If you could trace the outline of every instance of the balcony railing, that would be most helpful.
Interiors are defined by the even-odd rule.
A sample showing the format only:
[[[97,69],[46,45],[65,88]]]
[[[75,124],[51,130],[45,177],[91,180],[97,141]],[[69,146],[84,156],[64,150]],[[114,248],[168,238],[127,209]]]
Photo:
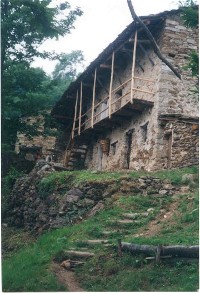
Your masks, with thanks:
[[[132,69],[130,78],[129,78],[117,87],[113,89],[114,64],[115,54],[114,50],[111,59],[111,72],[110,79],[109,94],[105,97],[99,102],[95,104],[96,90],[97,69],[95,69],[94,78],[93,88],[92,105],[85,113],[82,113],[82,83],[81,81],[80,94],[80,98],[77,90],[77,93],[74,118],[72,132],[72,139],[86,130],[93,127],[97,124],[103,120],[108,118],[112,120],[112,115],[129,106],[134,105],[135,101],[139,101],[140,95],[139,93],[144,93],[147,95],[154,95],[153,90],[154,86],[150,86],[150,88],[145,88],[145,84],[149,86],[150,84],[154,85],[156,81],[149,79],[135,76],[136,50],[137,46],[137,30],[135,33],[133,51]],[[152,103],[152,99],[144,98],[140,99],[145,103]],[[78,107],[78,99],[79,101],[79,110]]]
[[[79,115],[79,117],[76,115],[73,126],[72,133],[72,138],[78,135],[82,132],[89,128],[93,128],[96,124],[105,119],[108,118],[112,119],[112,115],[117,112],[121,109],[126,108],[127,104],[132,104],[137,100],[137,96],[133,93],[144,93],[148,95],[154,95],[154,92],[144,88],[144,84],[155,84],[154,80],[147,79],[139,77],[133,77],[134,81],[139,80],[143,82],[143,88],[134,87],[129,89],[123,94],[119,97],[109,103],[109,94],[99,102],[93,106],[88,109],[84,114]],[[112,97],[125,87],[128,83],[132,82],[132,78],[129,78],[122,84],[111,91]],[[147,98],[143,99],[144,103]],[[130,94],[132,90],[133,95]],[[77,106],[75,110],[77,113]],[[111,114],[109,118],[109,111]]]

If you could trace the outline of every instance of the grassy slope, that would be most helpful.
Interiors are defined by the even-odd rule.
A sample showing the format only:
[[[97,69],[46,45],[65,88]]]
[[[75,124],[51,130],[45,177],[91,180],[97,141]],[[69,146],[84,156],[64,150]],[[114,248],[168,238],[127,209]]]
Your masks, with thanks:
[[[179,262],[175,264],[167,264],[163,263],[159,265],[152,263],[147,263],[142,256],[133,256],[123,252],[122,258],[118,258],[116,246],[119,238],[123,240],[141,244],[186,244],[190,245],[198,243],[198,194],[197,187],[193,187],[195,191],[189,194],[176,195],[172,197],[159,197],[151,196],[147,197],[139,195],[135,196],[130,194],[126,196],[120,197],[113,202],[108,201],[105,210],[100,212],[95,216],[80,223],[69,227],[66,227],[46,233],[38,238],[38,240],[5,257],[2,268],[3,272],[3,291],[67,291],[57,281],[49,269],[53,258],[62,259],[63,250],[72,248],[79,249],[86,247],[91,251],[95,251],[96,256],[90,260],[87,261],[85,265],[76,271],[78,280],[83,288],[87,291],[196,291],[198,288],[198,264],[186,264]],[[124,212],[145,212],[149,208],[154,208],[153,212],[146,218],[141,218],[139,223],[135,224],[127,224],[122,226],[114,222],[114,220],[121,219]],[[78,173],[76,180],[80,181],[89,180],[95,180],[112,178],[119,179],[120,174],[112,174],[108,173],[98,174],[92,174],[87,172]],[[193,173],[197,172],[196,168],[189,168],[180,170],[168,172],[159,172],[158,176],[170,178],[179,185],[180,179],[183,173]],[[107,247],[100,245],[92,247],[84,243],[84,240],[108,238],[111,246]],[[106,230],[113,231],[113,234],[105,237],[102,232]],[[136,176],[135,173],[130,173],[130,176]],[[65,176],[63,171],[59,177]],[[54,174],[52,181],[58,175]]]

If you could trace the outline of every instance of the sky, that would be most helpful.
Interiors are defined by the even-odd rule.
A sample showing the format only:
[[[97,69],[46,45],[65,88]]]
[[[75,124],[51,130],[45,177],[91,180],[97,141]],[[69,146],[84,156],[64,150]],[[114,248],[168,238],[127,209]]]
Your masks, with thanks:
[[[118,35],[133,21],[127,4],[127,0],[68,0],[72,8],[79,6],[83,11],[83,15],[77,19],[74,24],[75,28],[71,31],[72,32],[56,41],[50,40],[46,41],[41,47],[41,49],[49,50],[53,50],[60,54],[62,52],[69,53],[73,50],[82,50],[85,58],[84,67],[85,68],[112,42],[113,42]],[[132,0],[135,11],[138,16],[143,16],[151,14],[155,14],[167,10],[176,9],[178,6],[178,0]],[[52,61],[37,59],[32,65],[35,67],[42,67],[49,75],[53,70],[57,61]],[[63,2],[63,0],[53,0],[57,4]]]

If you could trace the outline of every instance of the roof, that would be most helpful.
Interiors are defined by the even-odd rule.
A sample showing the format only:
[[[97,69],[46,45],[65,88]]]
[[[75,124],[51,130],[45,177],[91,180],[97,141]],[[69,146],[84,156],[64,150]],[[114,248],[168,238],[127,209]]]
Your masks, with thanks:
[[[83,73],[73,82],[69,86],[64,93],[61,98],[56,104],[53,109],[51,114],[54,116],[60,113],[63,115],[62,107],[67,108],[67,112],[70,120],[71,120],[73,113],[75,102],[76,95],[76,91],[80,85],[80,82],[87,78],[88,76],[93,74],[95,69],[103,62],[108,59],[109,56],[111,56],[112,52],[116,50],[126,41],[131,37],[137,28],[137,25],[134,21],[128,25],[118,36],[118,37],[103,50],[94,61],[93,60]],[[170,15],[179,14],[181,11],[181,9],[175,9],[177,10],[165,11],[157,14],[153,14],[146,16],[141,16],[140,19],[146,24],[150,31],[155,30],[155,28],[160,29],[160,22],[162,22]]]

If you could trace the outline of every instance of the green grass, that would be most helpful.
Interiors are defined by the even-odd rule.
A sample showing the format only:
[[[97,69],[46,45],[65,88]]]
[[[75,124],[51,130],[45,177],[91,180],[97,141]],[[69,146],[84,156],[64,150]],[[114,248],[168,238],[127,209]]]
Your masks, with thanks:
[[[113,202],[108,201],[105,208],[93,217],[85,220],[81,223],[55,230],[44,234],[31,244],[17,246],[18,251],[11,252],[3,259],[2,268],[3,291],[27,292],[34,291],[54,292],[67,290],[56,279],[50,269],[51,264],[54,259],[61,261],[67,257],[63,251],[72,248],[78,250],[85,247],[89,250],[96,252],[95,257],[87,261],[84,266],[76,270],[78,280],[85,291],[196,291],[198,287],[198,264],[187,264],[182,263],[172,264],[162,263],[156,266],[154,262],[148,264],[140,254],[134,256],[124,252],[121,258],[117,255],[117,239],[138,244],[180,244],[191,245],[198,244],[199,235],[198,218],[198,190],[190,194],[162,197],[134,195],[123,196]],[[76,172],[77,179],[73,172],[61,172],[59,176],[54,173],[50,176],[51,180],[59,186],[63,184],[70,178],[69,182],[76,182],[92,180],[113,180],[113,174],[90,174],[86,171],[81,174]],[[154,208],[153,212],[147,217],[140,218],[140,223],[123,226],[114,222],[122,218],[122,214],[126,212],[145,212],[149,208]],[[154,235],[135,237],[135,234],[148,231],[148,225],[153,220],[157,220],[160,229],[158,234]],[[94,246],[83,243],[86,239],[98,239],[107,238],[112,245],[108,247],[100,245]],[[175,203],[176,207],[168,221],[162,221],[159,210],[164,209],[167,213]],[[12,237],[7,236],[7,245],[13,246],[16,239],[13,234],[15,230],[11,230]],[[114,232],[107,237],[102,233],[106,230]],[[183,174],[179,169],[177,177],[181,178]],[[191,173],[193,169],[186,169],[185,173]],[[117,172],[115,180],[121,176]]]

